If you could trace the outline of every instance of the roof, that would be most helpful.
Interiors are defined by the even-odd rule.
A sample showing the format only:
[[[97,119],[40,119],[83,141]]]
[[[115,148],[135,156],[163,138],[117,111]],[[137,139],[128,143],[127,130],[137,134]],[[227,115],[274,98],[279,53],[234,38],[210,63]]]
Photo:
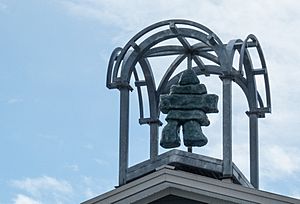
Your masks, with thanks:
[[[214,158],[189,152],[182,151],[180,150],[174,149],[157,156],[155,160],[150,159],[140,163],[128,168],[127,173],[127,179],[129,182],[153,172],[158,168],[164,165],[174,166],[177,170],[181,170],[217,179],[224,179],[223,174],[223,161],[219,159]],[[232,178],[234,183],[253,188],[253,187],[247,179],[237,167],[233,162],[232,166],[233,174]]]
[[[122,204],[130,203],[137,204],[143,204],[147,203],[154,204],[159,203],[163,204],[172,203],[174,204],[179,203],[193,204],[210,203],[220,203],[224,204],[235,203],[253,203],[292,204],[300,203],[300,200],[267,192],[244,186],[212,178],[189,172],[176,169],[172,166],[166,165],[156,169],[154,172],[134,180],[113,190],[84,202],[81,204]]]

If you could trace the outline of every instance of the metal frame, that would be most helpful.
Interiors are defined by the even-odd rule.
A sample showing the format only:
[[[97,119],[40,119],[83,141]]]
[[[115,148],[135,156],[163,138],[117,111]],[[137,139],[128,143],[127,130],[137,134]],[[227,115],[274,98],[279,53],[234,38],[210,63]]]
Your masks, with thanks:
[[[232,40],[227,44],[223,44],[216,34],[209,29],[202,25],[192,21],[175,19],[158,22],[144,29],[131,38],[123,48],[118,47],[113,51],[109,61],[106,86],[110,89],[118,89],[120,92],[120,142],[119,146],[120,150],[119,165],[119,185],[123,185],[127,182],[129,125],[129,92],[134,89],[130,86],[130,81],[133,75],[135,81],[135,85],[137,90],[140,114],[139,124],[149,124],[150,128],[150,160],[155,160],[158,155],[158,129],[161,124],[159,118],[160,112],[158,106],[160,94],[168,93],[171,85],[177,83],[180,73],[172,77],[173,74],[179,65],[187,58],[188,66],[192,66],[192,60],[196,63],[197,67],[192,67],[197,75],[219,75],[223,85],[223,177],[232,177],[232,82],[237,83],[241,88],[247,99],[249,109],[248,113],[250,126],[249,130],[250,142],[250,181],[255,188],[259,188],[258,151],[258,118],[264,117],[266,113],[271,113],[271,102],[267,68],[261,47],[256,37],[251,34],[244,41],[239,39]],[[150,64],[148,58],[170,55],[178,55],[177,57],[166,71],[158,86],[156,85]],[[264,76],[266,106],[263,101],[257,90],[255,76],[260,75]],[[141,86],[146,86],[148,94],[150,117],[144,117],[143,97],[141,91]],[[254,68],[252,64],[249,48],[256,48],[262,66],[258,68]],[[180,45],[158,45],[160,43],[170,39],[177,39]],[[233,68],[233,60],[235,53],[239,53],[239,67]],[[139,64],[143,73],[144,80],[140,80],[137,70],[136,65]],[[203,58],[215,63],[215,65],[206,64],[200,59]],[[198,43],[191,45],[187,39],[195,39]]]

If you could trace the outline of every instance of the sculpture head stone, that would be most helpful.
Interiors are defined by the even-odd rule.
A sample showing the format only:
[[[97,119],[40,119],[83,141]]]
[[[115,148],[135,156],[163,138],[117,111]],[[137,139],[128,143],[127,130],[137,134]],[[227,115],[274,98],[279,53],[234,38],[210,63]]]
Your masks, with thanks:
[[[205,85],[201,84],[195,72],[191,69],[187,69],[182,73],[178,83],[170,88],[170,94],[160,96],[160,102],[159,106],[161,111],[167,115],[166,120],[167,124],[162,131],[162,136],[160,141],[160,145],[165,148],[172,148],[180,146],[180,139],[179,134],[180,128],[182,125],[184,145],[188,147],[197,146],[203,146],[207,144],[208,140],[202,131],[201,126],[208,126],[210,123],[206,114],[207,113],[214,113],[218,112],[217,106],[218,96],[214,94],[208,94]]]

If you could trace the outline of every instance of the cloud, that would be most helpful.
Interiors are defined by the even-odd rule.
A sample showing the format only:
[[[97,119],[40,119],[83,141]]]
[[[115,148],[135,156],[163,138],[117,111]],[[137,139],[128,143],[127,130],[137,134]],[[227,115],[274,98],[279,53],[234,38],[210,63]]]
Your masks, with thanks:
[[[93,178],[89,176],[83,176],[81,180],[82,181],[81,183],[84,195],[87,199],[94,197],[97,195],[98,195],[97,190],[99,190],[99,186],[96,183],[96,182],[95,178]]]
[[[293,192],[291,196],[297,199],[300,199],[300,191],[296,192]]]
[[[90,176],[78,176],[78,179],[71,184],[67,181],[47,176],[42,176],[42,177],[19,179],[21,180],[14,180],[10,181],[10,184],[21,191],[20,193],[16,194],[13,200],[13,204],[59,204],[74,203],[88,199],[89,199],[107,191],[112,189],[116,182],[112,179],[102,179]]]
[[[261,150],[263,155],[262,160],[262,176],[264,176],[274,180],[275,179],[280,179],[289,176],[294,176],[299,175],[300,171],[300,160],[299,156],[300,154],[300,150],[295,148],[284,148],[280,146],[276,145],[269,145],[271,146],[266,146]]]
[[[67,181],[63,180],[59,180],[55,178],[47,176],[41,176],[43,177],[31,178],[27,178],[20,180],[13,180],[9,183],[13,186],[31,195],[34,199],[47,201],[47,203],[58,203],[69,200],[73,192],[73,189],[71,185]]]
[[[87,176],[82,176],[77,187],[79,187],[78,191],[82,192],[86,199],[89,199],[103,193],[109,191],[107,190],[112,190],[112,189],[115,184],[113,180],[111,179],[100,179],[95,177]]]
[[[65,9],[72,15],[81,17],[87,19],[93,19],[98,21],[103,24],[113,26],[122,30],[119,33],[112,36],[112,41],[121,46],[131,38],[136,33],[145,27],[161,20],[173,18],[182,18],[196,21],[205,25],[212,29],[225,43],[230,40],[236,38],[244,38],[250,33],[257,35],[263,47],[269,70],[273,104],[273,112],[281,115],[286,112],[292,117],[295,113],[284,107],[296,107],[298,99],[295,95],[299,91],[295,88],[300,86],[300,82],[297,77],[300,73],[300,69],[297,69],[300,55],[296,41],[300,33],[300,13],[298,12],[300,8],[300,2],[295,0],[281,1],[275,4],[272,0],[267,0],[263,1],[255,0],[247,3],[247,6],[242,6],[238,0],[215,1],[205,0],[191,3],[181,0],[175,0],[171,3],[159,0],[147,1],[129,0],[131,1],[107,0],[90,0],[86,1],[68,0],[64,0],[62,4]],[[287,98],[295,99],[289,101],[287,106]]]
[[[13,200],[14,204],[42,204],[42,203],[38,201],[24,195],[20,194],[18,194],[14,200],[14,202]]]
[[[87,187],[84,192],[84,196],[85,194],[86,198],[90,199],[88,198],[92,198],[98,195],[98,194],[93,191],[92,190],[91,188]]]
[[[238,0],[214,1],[209,0],[197,1],[189,3],[183,0],[173,0],[172,3],[160,0],[146,1],[132,0],[128,1],[110,0],[90,0],[86,1],[70,0],[65,0],[61,3],[68,11],[74,15],[87,18],[99,20],[103,23],[120,27],[124,29],[132,29],[139,30],[139,26],[144,26],[159,20],[171,18],[185,18],[201,22],[209,22],[216,27],[220,27],[222,32],[230,32],[234,33],[239,32],[245,28],[251,29],[257,27],[262,28],[270,22],[269,16],[273,16],[272,23],[276,24],[284,22],[296,23],[297,20],[294,15],[300,16],[298,10],[300,3],[295,0],[282,1],[276,4],[271,0],[267,0],[262,2],[258,0],[254,0],[248,3],[247,6],[242,6]],[[257,23],[258,18],[260,23]]]
[[[300,71],[299,66],[300,53],[298,49],[298,40],[300,33],[300,1],[294,0],[279,1],[275,3],[271,0],[253,0],[245,5],[238,0],[228,0],[224,1],[210,0],[195,1],[191,3],[183,0],[164,1],[160,0],[146,1],[131,0],[127,1],[113,0],[90,0],[86,1],[70,0],[64,0],[62,5],[71,15],[89,20],[93,19],[103,25],[117,27],[119,32],[112,35],[112,42],[120,46],[124,45],[133,35],[145,27],[161,20],[176,18],[181,18],[196,21],[211,28],[225,43],[232,39],[239,38],[244,39],[250,33],[256,34],[263,48],[268,68],[271,89],[272,107],[273,114],[259,120],[260,144],[260,164],[262,185],[272,180],[281,180],[287,175],[289,179],[300,173],[300,159],[296,156],[300,154],[300,139],[296,134],[300,132],[299,117],[300,113],[299,104]],[[234,100],[233,115],[234,126],[233,133],[233,153],[234,161],[244,172],[249,173],[248,118],[244,119],[240,113],[247,111],[240,108],[248,108],[241,105],[240,95]],[[214,141],[209,150],[210,155],[220,156],[221,141]],[[208,127],[206,131],[209,137],[214,130]],[[212,121],[214,124],[216,120],[212,117]],[[161,65],[161,60],[156,63]]]

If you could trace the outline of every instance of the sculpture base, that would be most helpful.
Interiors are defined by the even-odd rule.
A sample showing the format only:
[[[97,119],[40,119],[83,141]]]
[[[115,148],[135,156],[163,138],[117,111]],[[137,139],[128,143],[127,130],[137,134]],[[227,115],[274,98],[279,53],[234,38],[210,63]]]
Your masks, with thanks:
[[[223,180],[224,178],[222,174],[223,167],[222,164],[222,160],[193,153],[183,151],[174,149],[160,155],[154,160],[147,160],[138,164],[128,168],[127,175],[127,183],[146,175],[153,172],[157,169],[163,166],[167,165],[172,166],[176,169],[208,177],[220,180]],[[233,175],[231,179],[233,183],[252,188],[254,187],[251,184],[234,163],[233,166]]]

